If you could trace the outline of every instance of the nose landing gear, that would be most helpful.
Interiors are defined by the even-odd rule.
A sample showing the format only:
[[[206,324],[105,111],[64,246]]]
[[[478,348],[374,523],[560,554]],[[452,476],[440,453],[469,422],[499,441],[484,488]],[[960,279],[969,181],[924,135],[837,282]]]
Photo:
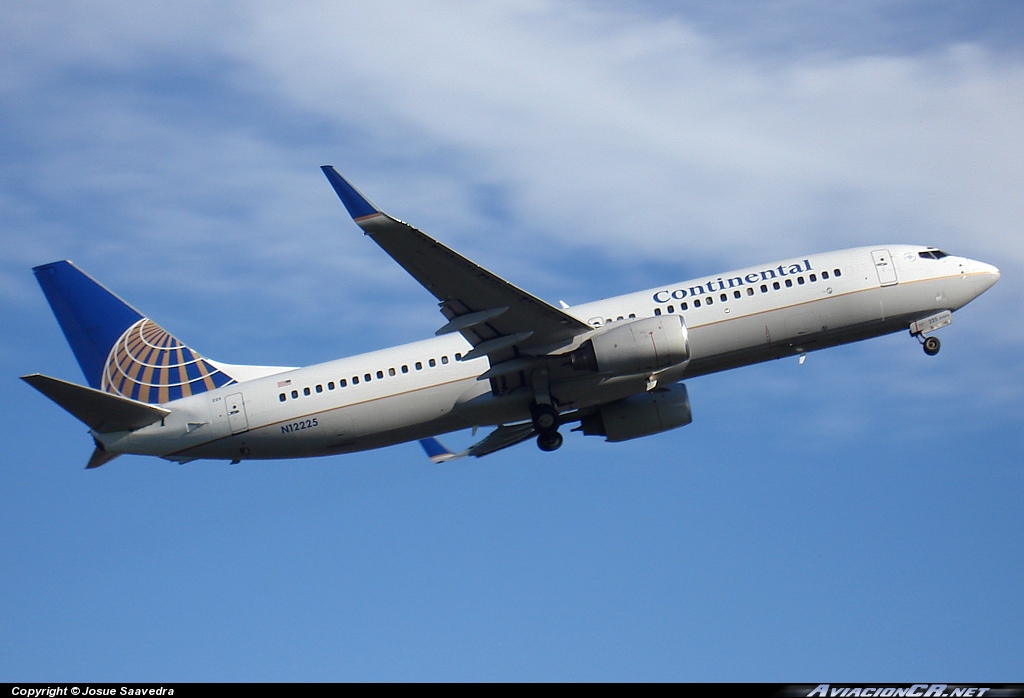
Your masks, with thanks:
[[[940,341],[935,337],[925,335],[947,325],[952,322],[952,312],[947,310],[914,322],[910,324],[910,331],[911,335],[917,337],[923,347],[924,352],[930,356],[934,356],[939,352],[941,345]]]

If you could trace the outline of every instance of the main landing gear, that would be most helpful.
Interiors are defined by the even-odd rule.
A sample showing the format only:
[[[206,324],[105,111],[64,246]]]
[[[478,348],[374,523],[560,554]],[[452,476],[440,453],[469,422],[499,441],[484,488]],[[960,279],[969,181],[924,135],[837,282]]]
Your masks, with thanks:
[[[554,451],[561,447],[563,440],[562,435],[557,431],[546,432],[539,434],[537,438],[537,445],[542,451],[549,452]]]
[[[924,352],[930,356],[937,355],[941,347],[941,344],[939,339],[935,337],[925,337],[922,343]]]
[[[557,450],[563,444],[563,437],[558,431],[560,424],[559,413],[551,404],[536,404],[530,409],[534,428],[538,434],[537,439],[537,445],[542,451],[549,452]]]
[[[533,372],[532,381],[535,396],[535,400],[531,407],[531,415],[534,429],[537,434],[537,445],[542,451],[549,452],[557,450],[563,444],[563,437],[558,431],[561,422],[558,410],[554,406],[550,392],[547,367],[540,366]]]

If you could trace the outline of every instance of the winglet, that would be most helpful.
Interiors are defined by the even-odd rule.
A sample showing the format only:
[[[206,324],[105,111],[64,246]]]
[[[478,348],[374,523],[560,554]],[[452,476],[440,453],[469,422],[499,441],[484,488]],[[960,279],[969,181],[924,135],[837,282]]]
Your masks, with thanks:
[[[444,446],[435,438],[431,437],[419,440],[419,442],[430,459],[434,463],[443,463],[460,457],[453,453]]]
[[[381,213],[379,209],[346,180],[330,165],[325,165],[321,168],[340,199],[353,219],[357,222],[361,219],[370,217]]]

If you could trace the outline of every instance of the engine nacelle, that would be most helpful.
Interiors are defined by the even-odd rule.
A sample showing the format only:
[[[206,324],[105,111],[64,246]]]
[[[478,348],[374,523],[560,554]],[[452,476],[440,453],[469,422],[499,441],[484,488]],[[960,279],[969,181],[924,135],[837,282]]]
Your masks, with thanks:
[[[583,419],[581,423],[583,434],[605,436],[608,442],[619,442],[650,435],[687,425],[692,422],[692,414],[686,386],[680,382],[645,393],[636,395],[602,406],[598,412]]]
[[[593,337],[570,355],[574,369],[616,375],[648,374],[689,361],[690,353],[687,329],[681,316],[676,315],[665,315],[635,321],[609,329]]]

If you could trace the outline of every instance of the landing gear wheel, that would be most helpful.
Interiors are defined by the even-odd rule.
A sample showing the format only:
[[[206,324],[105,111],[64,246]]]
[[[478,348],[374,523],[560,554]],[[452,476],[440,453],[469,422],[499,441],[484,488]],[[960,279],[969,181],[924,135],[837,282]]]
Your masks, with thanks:
[[[923,348],[925,353],[930,356],[936,355],[939,351],[941,347],[941,344],[938,338],[934,337],[927,337],[923,343]]]
[[[537,436],[537,444],[540,450],[547,452],[554,451],[561,447],[563,440],[562,435],[557,431],[552,431],[550,432],[543,432]]]
[[[542,404],[537,404],[531,409],[533,425],[537,432],[542,433],[557,430],[559,423],[559,417],[558,412],[552,405]]]

